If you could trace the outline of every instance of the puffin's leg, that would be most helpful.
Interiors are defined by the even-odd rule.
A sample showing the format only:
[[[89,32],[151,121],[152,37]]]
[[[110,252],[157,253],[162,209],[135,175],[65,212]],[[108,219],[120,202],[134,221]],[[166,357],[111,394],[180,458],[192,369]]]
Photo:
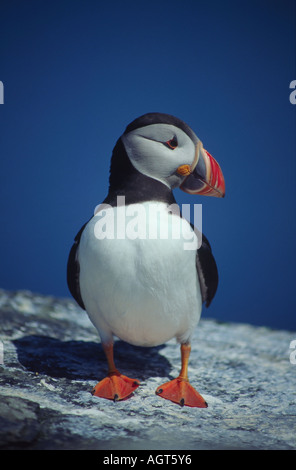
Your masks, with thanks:
[[[110,399],[115,401],[124,399],[131,395],[132,393],[140,384],[138,380],[132,379],[122,374],[116,369],[113,356],[113,343],[111,344],[103,344],[103,348],[107,359],[108,365],[108,373],[107,377],[100,381],[94,388],[92,392],[93,395],[103,398]]]
[[[188,378],[188,364],[191,348],[190,344],[186,343],[181,345],[181,369],[180,373],[178,377],[158,387],[156,391],[156,394],[164,398],[172,401],[181,405],[182,406],[186,405],[187,406],[205,408],[208,406],[206,402],[203,398],[190,384]]]

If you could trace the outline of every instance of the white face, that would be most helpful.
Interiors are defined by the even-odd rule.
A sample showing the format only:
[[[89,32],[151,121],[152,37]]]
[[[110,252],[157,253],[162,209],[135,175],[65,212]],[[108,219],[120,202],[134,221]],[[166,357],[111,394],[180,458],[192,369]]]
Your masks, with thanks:
[[[190,137],[182,130],[174,125],[157,123],[136,129],[122,136],[122,140],[129,158],[134,167],[140,172],[145,175],[162,182],[171,188],[179,186],[186,177],[179,175],[176,171],[178,167],[185,164],[192,165],[194,161],[196,148]]]

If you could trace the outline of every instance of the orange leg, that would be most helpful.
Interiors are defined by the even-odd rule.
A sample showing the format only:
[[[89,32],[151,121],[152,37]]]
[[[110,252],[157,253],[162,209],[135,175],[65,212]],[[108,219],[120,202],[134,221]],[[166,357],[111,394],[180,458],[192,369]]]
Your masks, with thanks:
[[[124,399],[131,395],[136,388],[140,385],[139,381],[130,378],[122,374],[116,369],[113,356],[113,344],[109,345],[102,345],[107,359],[108,365],[108,373],[107,377],[100,381],[94,388],[92,392],[93,395],[103,398],[110,399],[115,401]]]
[[[182,406],[186,405],[187,406],[204,408],[208,406],[206,402],[203,398],[190,384],[188,378],[188,364],[191,348],[190,344],[181,344],[181,369],[180,373],[178,377],[158,387],[156,391],[156,394],[164,398],[172,401],[181,405]]]

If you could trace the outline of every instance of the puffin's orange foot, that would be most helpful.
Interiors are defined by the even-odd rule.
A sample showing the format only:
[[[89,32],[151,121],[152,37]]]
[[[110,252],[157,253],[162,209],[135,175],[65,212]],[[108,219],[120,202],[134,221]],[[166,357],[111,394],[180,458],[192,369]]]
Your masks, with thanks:
[[[208,406],[206,402],[203,398],[186,379],[178,377],[158,387],[156,391],[156,394],[166,399],[170,400],[183,406],[206,408]]]
[[[118,372],[114,372],[116,373],[112,373],[98,383],[94,388],[92,392],[93,395],[99,397],[108,399],[116,401],[126,398],[131,395],[136,388],[140,385],[139,381],[135,380],[123,375]]]

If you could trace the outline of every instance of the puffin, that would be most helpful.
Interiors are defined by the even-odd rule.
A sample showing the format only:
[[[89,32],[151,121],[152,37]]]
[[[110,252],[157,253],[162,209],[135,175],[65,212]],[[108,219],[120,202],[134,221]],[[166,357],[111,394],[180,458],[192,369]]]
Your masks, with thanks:
[[[96,207],[94,213],[78,232],[71,247],[67,264],[67,283],[70,292],[80,307],[85,310],[98,332],[108,365],[107,375],[99,381],[92,391],[94,396],[115,401],[130,398],[140,384],[139,380],[124,375],[117,369],[114,359],[114,339],[118,338],[132,345],[148,347],[159,346],[174,338],[180,344],[181,362],[180,375],[157,387],[156,392],[158,396],[183,406],[204,408],[208,406],[205,400],[189,382],[188,369],[192,336],[200,318],[203,306],[209,307],[215,295],[218,284],[218,270],[209,240],[183,214],[172,192],[177,188],[192,195],[212,196],[222,198],[225,194],[225,180],[219,164],[205,148],[192,129],[182,120],[169,114],[155,112],[142,115],[131,122],[117,141],[111,156],[108,193],[103,202]]]

